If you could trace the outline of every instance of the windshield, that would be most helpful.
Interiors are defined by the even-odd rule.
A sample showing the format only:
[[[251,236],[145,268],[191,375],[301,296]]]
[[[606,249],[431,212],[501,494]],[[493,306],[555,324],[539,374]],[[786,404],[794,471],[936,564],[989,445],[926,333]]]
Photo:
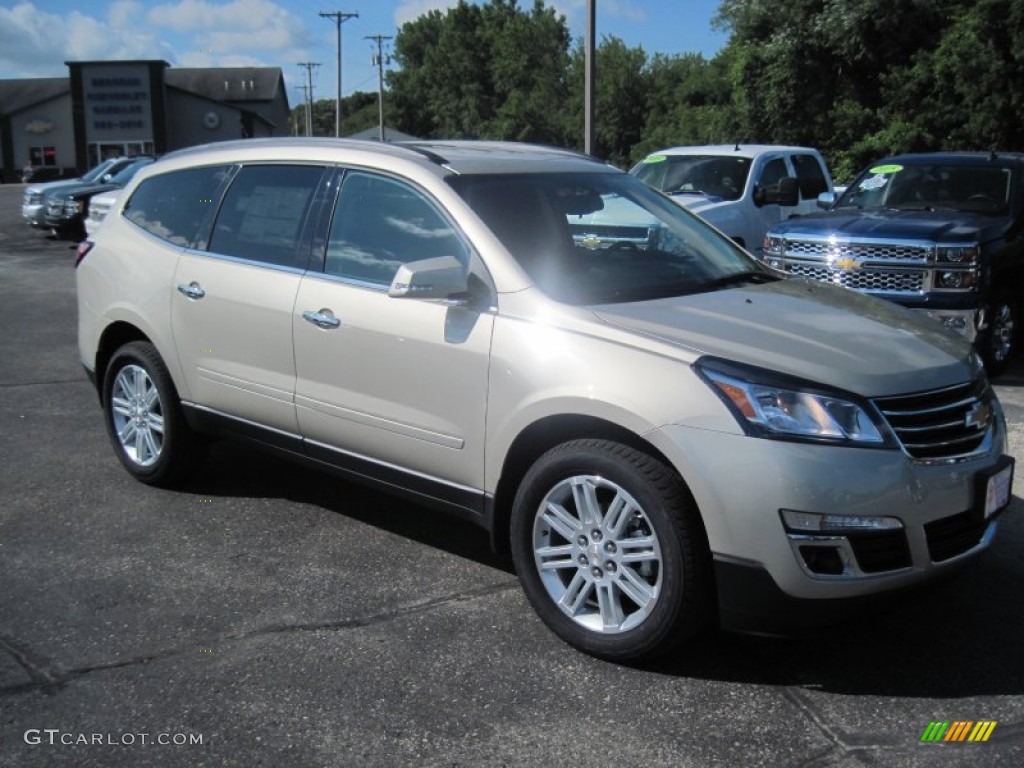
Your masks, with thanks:
[[[116,161],[112,159],[109,159],[96,166],[82,176],[82,180],[88,182],[94,181],[100,178]]]
[[[836,204],[836,208],[920,210],[952,210],[992,214],[1004,214],[1008,212],[1012,173],[1010,169],[979,162],[975,165],[932,163],[897,164],[891,163],[873,166],[859,176]]]
[[[491,176],[451,176],[448,181],[478,214],[539,287],[554,299],[573,304],[582,304],[636,301],[715,290],[736,282],[777,280],[774,273],[759,265],[742,249],[697,218],[629,175],[620,173],[552,173]]]
[[[153,158],[140,158],[124,168],[111,178],[110,183],[124,186],[135,174],[138,170],[154,161]]]
[[[751,166],[751,158],[711,155],[673,155],[656,154],[648,156],[630,172],[654,188],[671,195],[700,195],[727,200],[738,200],[742,195]]]

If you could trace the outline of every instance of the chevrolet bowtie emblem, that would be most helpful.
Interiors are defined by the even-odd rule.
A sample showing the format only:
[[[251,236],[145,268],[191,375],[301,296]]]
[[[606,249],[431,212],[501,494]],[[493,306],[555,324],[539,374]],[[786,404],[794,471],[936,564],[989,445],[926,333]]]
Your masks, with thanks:
[[[964,424],[966,428],[975,428],[980,431],[988,427],[992,417],[992,409],[987,403],[979,402],[974,404],[965,416]]]
[[[850,257],[842,258],[830,261],[830,266],[834,268],[850,271],[855,270],[860,268],[860,263],[857,259]]]

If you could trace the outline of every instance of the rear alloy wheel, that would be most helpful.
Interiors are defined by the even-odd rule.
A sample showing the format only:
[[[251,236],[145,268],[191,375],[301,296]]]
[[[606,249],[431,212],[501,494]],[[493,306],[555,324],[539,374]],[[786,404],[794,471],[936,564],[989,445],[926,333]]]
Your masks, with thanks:
[[[1018,305],[1005,293],[997,296],[991,305],[989,327],[983,338],[982,354],[988,374],[994,377],[1004,372],[1016,354],[1018,333]]]
[[[140,481],[155,485],[168,485],[193,468],[204,456],[204,444],[186,424],[169,372],[153,346],[145,342],[131,342],[121,347],[112,357],[104,378],[103,399],[107,430],[118,457],[127,470]]]
[[[580,440],[558,446],[541,457],[528,472],[515,499],[512,524],[512,546],[516,568],[528,599],[548,626],[566,641],[584,651],[608,659],[622,661],[660,655],[706,627],[709,611],[710,563],[704,531],[687,491],[676,473],[652,457],[621,444],[598,440]]]

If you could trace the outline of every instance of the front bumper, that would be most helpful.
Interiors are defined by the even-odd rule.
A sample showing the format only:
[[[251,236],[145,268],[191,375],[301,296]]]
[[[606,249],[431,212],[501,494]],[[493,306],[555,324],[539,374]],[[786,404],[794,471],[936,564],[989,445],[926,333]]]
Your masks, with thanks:
[[[44,204],[22,204],[22,216],[27,224],[35,228],[39,228],[45,226],[45,220],[46,208]]]
[[[970,343],[974,343],[982,330],[986,327],[984,309],[924,309],[914,308],[938,321],[946,328],[960,334]]]
[[[870,449],[773,440],[672,425],[648,435],[687,481],[702,517],[718,570],[760,574],[755,579],[779,593],[781,602],[839,603],[904,589],[927,581],[975,556],[989,545],[996,530],[996,518],[984,519],[979,509],[977,479],[1005,465],[1005,425],[1001,410],[994,421],[990,452],[966,461],[928,464],[916,461],[898,449]],[[879,531],[849,530],[811,535],[784,526],[782,509],[839,518],[899,520],[900,528]],[[761,603],[769,620],[777,610],[776,601],[747,600],[748,578],[724,578],[717,583],[723,614],[745,614],[744,623],[751,624],[751,611]],[[809,551],[821,545],[834,550],[830,560],[815,561]]]

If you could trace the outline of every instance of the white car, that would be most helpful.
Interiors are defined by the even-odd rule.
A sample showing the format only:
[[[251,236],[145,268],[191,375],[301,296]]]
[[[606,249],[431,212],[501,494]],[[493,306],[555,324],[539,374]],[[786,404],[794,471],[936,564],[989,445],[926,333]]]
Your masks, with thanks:
[[[833,182],[824,159],[816,149],[789,146],[728,144],[669,148],[650,154],[629,172],[648,184],[670,196],[675,202],[701,217],[752,253],[758,255],[767,229],[783,220],[817,211],[818,194],[833,191]]]
[[[85,219],[84,223],[87,235],[92,236],[103,222],[105,218],[116,202],[121,193],[122,189],[116,189],[93,197],[89,202],[88,214]]]

